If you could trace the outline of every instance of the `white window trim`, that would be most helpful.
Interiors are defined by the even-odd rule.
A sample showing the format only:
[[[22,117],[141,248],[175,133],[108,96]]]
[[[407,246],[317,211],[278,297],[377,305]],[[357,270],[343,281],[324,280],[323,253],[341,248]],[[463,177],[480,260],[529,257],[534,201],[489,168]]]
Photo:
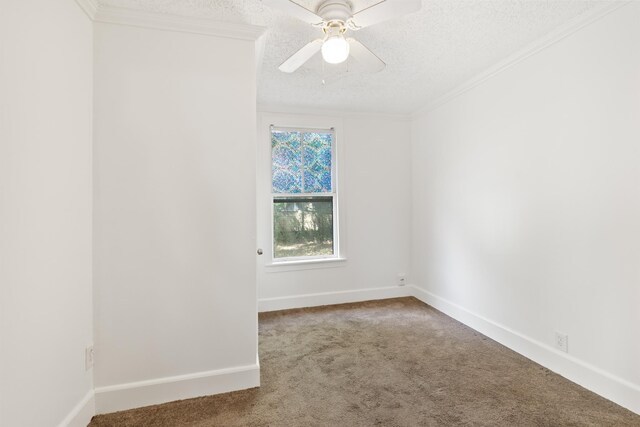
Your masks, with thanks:
[[[324,259],[316,258],[315,259],[291,261],[273,262],[265,265],[265,271],[268,273],[305,270],[309,270],[329,268],[334,268],[345,267],[347,259],[343,258],[332,257]]]
[[[344,140],[342,119],[338,117],[316,116],[268,113],[260,113],[258,127],[258,172],[257,176],[258,202],[258,247],[263,248],[262,262],[266,272],[278,272],[326,268],[342,267],[346,265],[346,231],[344,185],[343,178]],[[284,128],[289,129],[293,128],[302,131],[327,130],[332,129],[334,133],[333,148],[333,156],[334,164],[332,173],[334,192],[329,194],[334,197],[334,255],[318,257],[273,259],[273,206],[271,154],[271,133],[272,127],[276,129]],[[318,193],[317,196],[328,195],[327,193]]]

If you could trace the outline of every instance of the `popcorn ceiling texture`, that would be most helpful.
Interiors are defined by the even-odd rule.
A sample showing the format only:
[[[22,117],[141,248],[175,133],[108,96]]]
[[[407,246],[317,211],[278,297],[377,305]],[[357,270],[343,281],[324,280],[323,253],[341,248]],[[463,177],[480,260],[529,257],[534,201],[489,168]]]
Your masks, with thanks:
[[[258,80],[258,104],[266,106],[299,107],[364,112],[410,113],[437,99],[464,82],[603,2],[578,0],[425,0],[419,12],[348,34],[357,38],[387,63],[387,68],[380,73],[368,74],[360,71],[354,61],[335,66],[325,65],[318,55],[292,75],[279,72],[278,66],[307,42],[322,36],[322,31],[266,6],[259,0],[99,0],[100,5],[186,16],[206,17],[221,21],[246,23],[267,26],[264,57]],[[378,0],[352,0],[355,11],[374,5]],[[320,0],[297,0],[299,4],[312,10],[317,9]]]

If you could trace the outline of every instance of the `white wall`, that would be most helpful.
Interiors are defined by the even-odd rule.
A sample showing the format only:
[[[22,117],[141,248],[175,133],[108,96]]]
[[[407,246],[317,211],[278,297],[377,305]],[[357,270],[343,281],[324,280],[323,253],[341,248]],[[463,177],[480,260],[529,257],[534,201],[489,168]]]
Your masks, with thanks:
[[[214,379],[221,369],[253,366],[257,382],[257,321],[255,273],[255,43],[251,41],[99,23],[95,24],[95,229],[96,397],[99,412],[227,390]],[[206,387],[198,388],[195,384],[179,385],[167,392],[145,390],[149,380],[170,384],[195,378],[212,378]],[[134,393],[123,398],[122,390]]]
[[[92,342],[91,232],[92,152],[92,23],[73,0],[2,1],[0,16],[0,396],[0,426],[54,426],[64,421],[85,398],[90,400],[92,388],[92,371],[85,371],[84,348]]]
[[[535,55],[520,62],[413,122],[413,224],[412,247],[413,283],[435,295],[543,345],[554,345],[554,330],[568,333],[570,359],[618,382],[629,394],[617,396],[619,402],[640,412],[640,342],[637,329],[640,324],[640,51],[640,3],[630,3]]]
[[[264,112],[260,114],[258,133],[259,153],[259,245],[265,248],[265,255],[258,263],[258,293],[262,310],[304,305],[322,304],[395,295],[395,291],[385,288],[396,287],[397,273],[407,273],[409,268],[410,214],[410,121],[402,117],[389,116],[336,114],[323,116]],[[340,231],[344,246],[345,262],[296,270],[265,267],[270,261],[270,151],[269,124],[302,127],[335,127],[338,147],[338,189],[340,193],[341,227]],[[337,292],[342,294],[318,298],[318,296],[295,298],[304,295]]]

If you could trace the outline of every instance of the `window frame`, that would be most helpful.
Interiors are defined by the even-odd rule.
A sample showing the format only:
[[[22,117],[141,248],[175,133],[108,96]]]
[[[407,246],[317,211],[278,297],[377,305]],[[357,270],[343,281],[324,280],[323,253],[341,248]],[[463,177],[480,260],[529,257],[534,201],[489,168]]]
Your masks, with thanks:
[[[341,258],[340,231],[338,168],[337,132],[335,127],[315,127],[283,126],[271,124],[268,129],[269,137],[269,185],[270,215],[270,265],[287,265],[319,263],[344,260]],[[273,193],[273,157],[272,135],[274,131],[306,133],[328,133],[332,134],[331,155],[331,176],[332,192],[302,193]],[[333,255],[302,256],[275,258],[275,215],[274,202],[277,197],[293,199],[297,198],[332,197],[333,239]],[[304,190],[304,172],[302,178],[302,190]],[[303,160],[304,165],[304,153]]]

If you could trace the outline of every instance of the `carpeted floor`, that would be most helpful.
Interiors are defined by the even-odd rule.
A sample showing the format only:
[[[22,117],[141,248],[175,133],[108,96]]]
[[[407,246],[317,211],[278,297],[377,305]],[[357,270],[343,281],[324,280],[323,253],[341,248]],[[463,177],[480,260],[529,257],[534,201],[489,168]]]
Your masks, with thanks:
[[[260,334],[261,388],[193,399],[94,417],[89,427],[164,426],[445,426],[640,426],[640,417],[578,386],[502,346],[413,298],[388,300],[260,314]]]

